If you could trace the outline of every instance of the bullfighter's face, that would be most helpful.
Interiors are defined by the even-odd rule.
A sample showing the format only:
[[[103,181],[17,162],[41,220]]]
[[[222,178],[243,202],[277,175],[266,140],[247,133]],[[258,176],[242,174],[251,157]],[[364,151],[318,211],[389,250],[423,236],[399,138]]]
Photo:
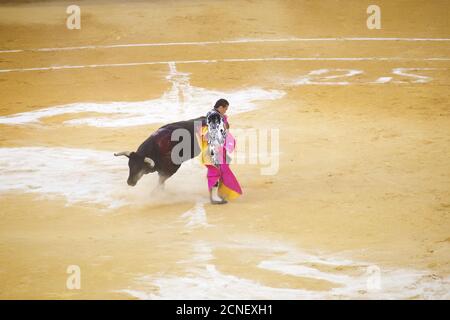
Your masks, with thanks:
[[[224,106],[219,106],[216,110],[222,115],[223,115],[227,112],[228,106],[228,105]]]
[[[145,157],[134,152],[130,152],[128,164],[129,168],[129,176],[127,182],[129,186],[135,186],[140,179],[144,175],[155,171],[154,164],[148,163]]]

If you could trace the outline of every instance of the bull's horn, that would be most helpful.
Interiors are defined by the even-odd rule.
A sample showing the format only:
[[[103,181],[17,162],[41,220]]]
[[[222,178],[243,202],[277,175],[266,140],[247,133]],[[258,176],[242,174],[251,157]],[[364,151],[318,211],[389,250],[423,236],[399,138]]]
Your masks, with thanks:
[[[145,163],[148,164],[153,168],[155,165],[154,161],[150,158],[149,157],[145,157],[144,160]]]
[[[130,151],[124,151],[122,152],[114,153],[114,156],[124,156],[129,157],[131,153]]]

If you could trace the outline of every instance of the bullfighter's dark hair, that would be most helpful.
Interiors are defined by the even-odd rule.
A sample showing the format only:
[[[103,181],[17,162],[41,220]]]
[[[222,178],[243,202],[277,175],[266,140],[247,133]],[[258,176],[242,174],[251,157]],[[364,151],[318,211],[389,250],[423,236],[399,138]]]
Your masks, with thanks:
[[[225,99],[222,98],[222,99],[217,100],[217,101],[214,106],[214,109],[216,109],[222,106],[225,107],[229,106],[229,102]]]

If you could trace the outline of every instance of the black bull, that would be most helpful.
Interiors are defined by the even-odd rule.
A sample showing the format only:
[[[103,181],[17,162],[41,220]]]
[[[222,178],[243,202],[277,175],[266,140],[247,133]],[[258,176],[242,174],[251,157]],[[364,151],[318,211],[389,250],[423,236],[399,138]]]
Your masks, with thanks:
[[[182,162],[193,158],[200,153],[200,148],[196,136],[196,131],[200,126],[205,124],[205,116],[193,119],[171,123],[161,127],[147,138],[138,148],[135,152],[126,151],[113,154],[116,156],[125,156],[129,158],[128,164],[129,168],[129,176],[127,180],[128,185],[135,186],[141,177],[145,174],[154,172],[158,172],[159,178],[159,186],[163,187],[165,181],[175,173],[180,167]],[[186,148],[178,148],[177,145],[189,146]],[[182,141],[187,138],[191,141]]]

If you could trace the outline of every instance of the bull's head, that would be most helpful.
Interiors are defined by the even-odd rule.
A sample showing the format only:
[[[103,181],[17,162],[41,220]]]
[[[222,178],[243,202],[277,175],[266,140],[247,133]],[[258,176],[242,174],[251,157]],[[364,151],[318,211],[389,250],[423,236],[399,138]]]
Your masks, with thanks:
[[[135,152],[125,151],[123,152],[115,153],[114,156],[125,156],[129,158],[128,164],[129,168],[129,176],[127,180],[128,185],[135,186],[141,177],[146,174],[156,171],[155,166],[155,162],[151,158],[143,156]]]

